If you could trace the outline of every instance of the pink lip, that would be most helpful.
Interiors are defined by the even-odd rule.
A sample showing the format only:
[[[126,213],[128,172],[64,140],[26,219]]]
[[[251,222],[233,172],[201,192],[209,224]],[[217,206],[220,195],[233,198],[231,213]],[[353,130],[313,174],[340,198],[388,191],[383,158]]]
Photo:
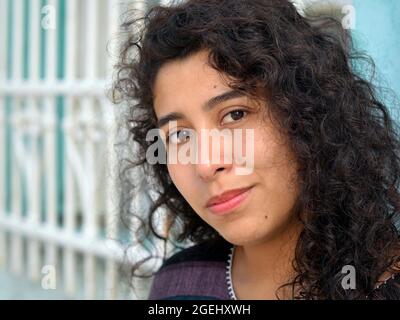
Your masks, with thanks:
[[[252,187],[243,192],[228,200],[223,202],[217,203],[208,207],[212,213],[216,214],[217,215],[223,215],[229,213],[238,207],[249,195],[252,188]]]

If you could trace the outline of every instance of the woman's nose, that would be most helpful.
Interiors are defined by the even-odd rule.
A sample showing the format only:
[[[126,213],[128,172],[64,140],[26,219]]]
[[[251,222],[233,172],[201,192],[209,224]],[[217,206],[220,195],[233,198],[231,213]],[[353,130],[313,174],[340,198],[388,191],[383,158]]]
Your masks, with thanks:
[[[211,181],[216,178],[218,172],[226,170],[228,166],[232,166],[228,164],[215,164],[209,163],[211,164],[204,164],[200,163],[196,165],[196,170],[198,175],[205,181]]]
[[[231,170],[233,164],[232,157],[232,151],[231,140],[224,138],[222,134],[218,136],[215,135],[213,136],[206,133],[204,134],[198,135],[198,155],[197,159],[196,168],[197,173],[203,180],[208,181],[215,179],[215,178],[219,172]]]

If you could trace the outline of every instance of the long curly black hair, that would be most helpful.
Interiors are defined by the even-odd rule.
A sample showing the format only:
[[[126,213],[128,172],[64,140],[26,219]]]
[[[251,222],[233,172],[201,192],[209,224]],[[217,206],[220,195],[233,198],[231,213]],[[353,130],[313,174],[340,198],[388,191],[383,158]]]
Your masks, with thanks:
[[[128,15],[122,26],[127,37],[122,43],[113,86],[114,102],[125,102],[129,109],[125,117],[130,139],[135,145],[134,159],[126,159],[121,171],[123,191],[138,191],[139,183],[129,172],[138,168],[146,179],[139,184],[153,190],[153,196],[148,198],[151,204],[144,213],[132,212],[128,195],[124,212],[137,218],[141,225],[135,233],[141,241],[154,237],[173,244],[177,248],[186,240],[196,243],[220,240],[220,235],[200,218],[175,187],[164,164],[150,165],[146,159],[146,149],[155,142],[146,140],[147,131],[156,128],[156,117],[153,107],[153,87],[155,78],[161,66],[174,59],[182,59],[202,49],[209,50],[209,61],[213,68],[232,79],[231,87],[256,95],[262,90],[269,99],[268,105],[286,136],[299,164],[300,191],[298,216],[305,225],[296,246],[294,266],[297,276],[289,285],[301,287],[300,299],[363,299],[373,288],[384,271],[389,270],[400,260],[399,235],[398,227],[400,203],[398,187],[400,170],[398,130],[373,80],[374,62],[364,53],[356,50],[350,32],[336,19],[324,16],[303,16],[289,0],[188,0],[168,6],[154,6],[141,16]],[[345,265],[354,265],[357,276],[356,290],[344,290],[341,284],[343,276],[342,269]],[[164,209],[166,228],[158,230],[157,209]],[[139,269],[140,262],[132,270]]]

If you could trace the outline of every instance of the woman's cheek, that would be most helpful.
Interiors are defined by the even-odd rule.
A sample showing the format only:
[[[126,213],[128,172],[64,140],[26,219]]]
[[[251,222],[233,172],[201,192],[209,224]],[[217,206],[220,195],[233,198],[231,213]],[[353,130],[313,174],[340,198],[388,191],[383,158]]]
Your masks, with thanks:
[[[191,189],[190,189],[193,184],[191,181],[190,177],[190,173],[188,169],[188,165],[178,164],[168,164],[167,166],[169,174],[172,180],[176,187],[184,197],[187,201],[188,199],[186,194],[188,194],[193,193]]]
[[[171,163],[167,164],[167,168],[170,176],[175,185],[178,187],[179,183],[179,175],[178,164],[169,164]]]

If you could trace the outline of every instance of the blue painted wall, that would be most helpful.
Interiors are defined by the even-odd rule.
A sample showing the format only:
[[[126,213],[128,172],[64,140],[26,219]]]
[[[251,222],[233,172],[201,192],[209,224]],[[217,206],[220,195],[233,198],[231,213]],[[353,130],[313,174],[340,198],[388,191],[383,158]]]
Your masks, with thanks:
[[[356,10],[356,21],[355,30],[353,30],[353,36],[358,47],[371,55],[375,62],[377,67],[379,84],[389,87],[394,90],[398,98],[400,97],[400,0],[352,0]],[[396,115],[396,119],[400,124],[400,119]],[[394,110],[395,111],[393,115],[399,112]]]

